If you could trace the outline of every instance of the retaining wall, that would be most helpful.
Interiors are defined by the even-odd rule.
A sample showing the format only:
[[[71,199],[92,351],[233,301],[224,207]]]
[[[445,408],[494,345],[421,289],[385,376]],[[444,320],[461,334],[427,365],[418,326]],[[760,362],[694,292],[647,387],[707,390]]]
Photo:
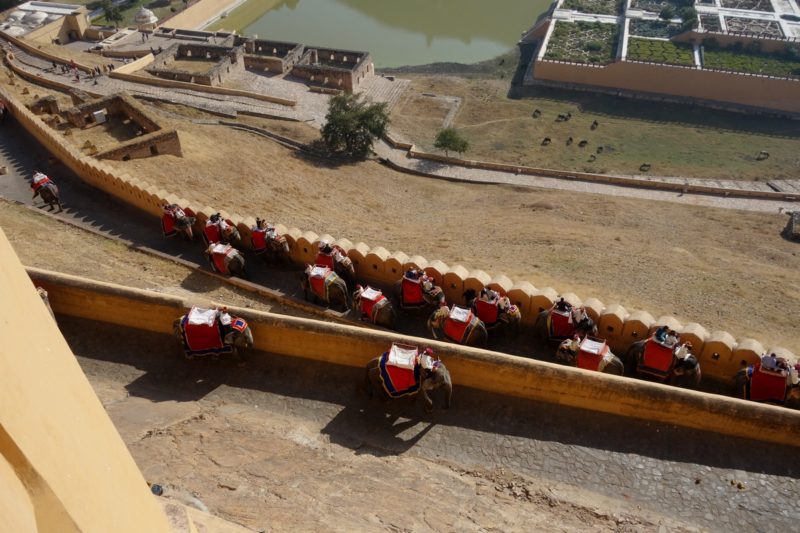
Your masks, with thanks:
[[[715,432],[735,436],[795,446],[799,446],[800,413],[792,410],[592,372],[487,351],[385,332],[230,307],[231,312],[248,320],[254,335],[256,350],[361,368],[367,361],[383,352],[394,341],[431,346],[450,370],[454,384],[495,393]],[[36,269],[28,269],[33,282],[48,291],[52,308],[57,313],[161,333],[172,333],[172,321],[188,310],[188,301],[174,296],[134,289]]]
[[[492,275],[478,271],[469,272],[465,267],[400,252],[391,253],[380,246],[372,248],[364,243],[326,236],[328,240],[343,247],[353,261],[358,279],[381,286],[392,285],[400,279],[403,272],[411,266],[422,266],[442,286],[449,302],[464,303],[462,295],[466,287],[478,290],[485,285],[494,286],[507,291],[513,303],[521,308],[524,324],[533,324],[541,311],[550,307],[558,297],[558,292],[550,287],[537,288],[529,282],[516,283],[502,275]],[[71,146],[16,99],[4,87],[0,87],[0,95],[6,100],[9,111],[35,138],[86,182],[155,216],[161,216],[163,204],[175,203],[195,213],[199,230],[212,213],[219,211],[212,207],[196,205],[156,186],[114,170],[100,161],[84,155]],[[691,339],[703,369],[704,377],[729,382],[743,365],[756,362],[758,354],[751,350],[737,350],[739,343],[727,332],[709,332],[699,324],[688,324],[678,329]],[[599,334],[617,352],[624,352],[632,342],[639,340],[651,330],[652,322],[642,321],[642,313],[630,312],[620,305],[606,306],[598,299],[589,299],[591,312],[598,318]],[[278,225],[276,230],[286,235],[292,260],[298,263],[313,262],[320,236],[313,232]],[[222,213],[238,227],[245,243],[249,243],[253,220],[239,215]],[[770,349],[795,357],[786,348],[774,347]]]

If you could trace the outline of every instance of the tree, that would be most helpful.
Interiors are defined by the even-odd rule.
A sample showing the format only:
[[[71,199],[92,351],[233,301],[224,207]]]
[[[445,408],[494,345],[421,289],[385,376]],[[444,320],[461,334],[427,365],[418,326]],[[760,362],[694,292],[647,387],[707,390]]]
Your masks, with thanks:
[[[696,9],[690,6],[688,7],[683,7],[679,10],[679,14],[682,20],[682,24],[681,26],[683,31],[687,31],[696,28],[698,25],[698,15]]]
[[[113,4],[111,0],[103,0],[102,4],[102,8],[104,13],[104,17],[107,22],[113,23],[117,28],[119,24],[123,19],[122,9],[118,6]]]
[[[371,104],[363,100],[361,95],[349,94],[341,94],[331,98],[325,124],[321,130],[322,139],[329,151],[364,160],[369,153],[375,138],[381,137],[386,133],[389,123],[386,103]]]
[[[436,137],[434,145],[437,149],[445,150],[446,155],[449,156],[449,151],[453,151],[462,154],[469,148],[469,143],[455,128],[446,128],[441,130],[440,130]]]
[[[661,9],[659,16],[661,19],[669,21],[675,17],[676,13],[675,9],[672,5],[668,4]]]

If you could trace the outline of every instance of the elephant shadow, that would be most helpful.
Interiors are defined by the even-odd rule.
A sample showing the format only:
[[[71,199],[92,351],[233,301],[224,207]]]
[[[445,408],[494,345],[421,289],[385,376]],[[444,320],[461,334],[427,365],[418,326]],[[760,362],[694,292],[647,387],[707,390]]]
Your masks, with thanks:
[[[412,448],[437,425],[431,418],[435,415],[424,415],[420,413],[421,408],[413,398],[382,403],[377,400],[365,402],[361,400],[347,405],[323,428],[322,433],[327,436],[331,443],[350,448],[357,454],[367,454],[380,457],[402,454]]]

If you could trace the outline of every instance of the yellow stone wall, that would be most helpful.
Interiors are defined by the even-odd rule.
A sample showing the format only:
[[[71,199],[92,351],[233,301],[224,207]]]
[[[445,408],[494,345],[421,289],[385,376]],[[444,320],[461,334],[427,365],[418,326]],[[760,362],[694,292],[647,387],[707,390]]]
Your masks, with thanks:
[[[166,518],[109,418],[5,236],[0,229],[0,289],[3,305],[0,309],[0,463],[0,531],[68,532],[72,531],[167,532],[169,528]]]

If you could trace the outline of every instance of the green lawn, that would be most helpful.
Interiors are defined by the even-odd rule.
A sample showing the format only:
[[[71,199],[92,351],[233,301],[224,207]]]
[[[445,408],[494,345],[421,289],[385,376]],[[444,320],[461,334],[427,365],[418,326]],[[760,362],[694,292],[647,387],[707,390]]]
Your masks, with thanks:
[[[545,54],[545,59],[577,62],[582,63],[605,64],[613,62],[616,57],[618,34],[618,24],[583,22],[569,22],[557,21],[552,34],[548,42]]]
[[[713,50],[705,48],[703,66],[708,68],[786,77],[800,78],[800,61],[786,58],[775,54],[739,52],[731,50]]]
[[[673,42],[631,37],[628,43],[627,58],[631,60],[677,65],[694,66],[693,48],[687,44]]]

